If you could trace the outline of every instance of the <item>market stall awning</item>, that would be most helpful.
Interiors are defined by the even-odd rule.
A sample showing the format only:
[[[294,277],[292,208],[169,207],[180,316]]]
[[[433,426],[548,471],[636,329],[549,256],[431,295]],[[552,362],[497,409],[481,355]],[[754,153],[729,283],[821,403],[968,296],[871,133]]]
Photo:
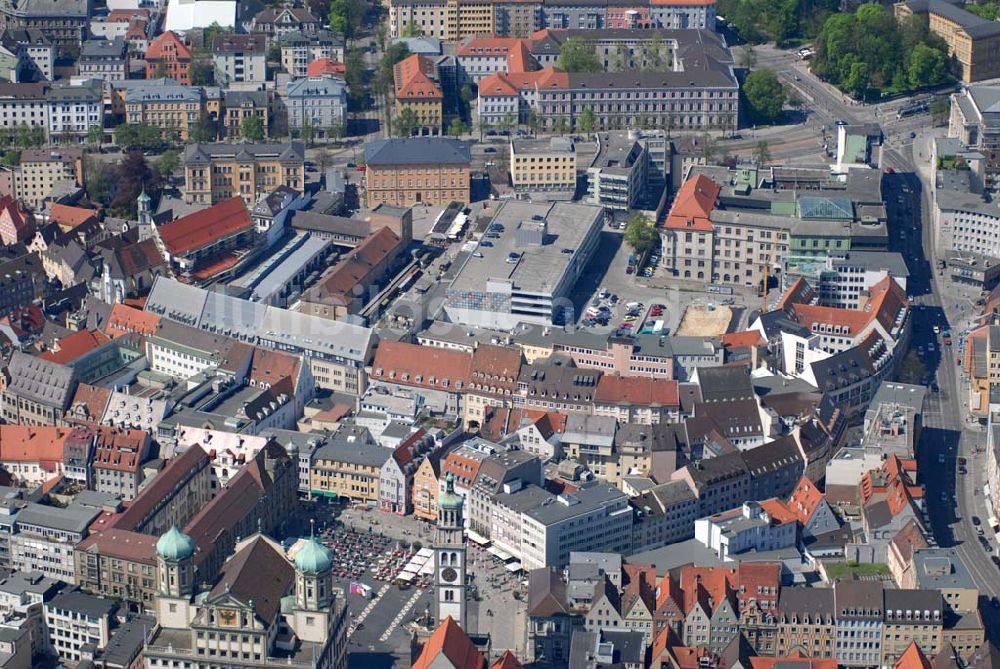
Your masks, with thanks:
[[[478,533],[473,530],[467,530],[467,535],[470,540],[481,546],[487,546],[492,542],[487,538]]]
[[[499,559],[503,561],[509,561],[513,556],[506,552],[500,549],[495,546],[490,546],[487,550],[487,552]]]
[[[518,561],[509,562],[505,567],[507,571],[514,573],[518,572],[522,570],[522,563]]]

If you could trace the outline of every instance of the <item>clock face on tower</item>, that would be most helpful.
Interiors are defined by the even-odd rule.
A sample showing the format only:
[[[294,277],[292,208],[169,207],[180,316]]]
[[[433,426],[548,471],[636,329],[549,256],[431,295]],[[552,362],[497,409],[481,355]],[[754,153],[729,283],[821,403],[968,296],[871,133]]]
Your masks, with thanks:
[[[453,582],[457,579],[458,575],[455,569],[449,567],[445,567],[441,572],[441,576],[442,580],[449,583]]]

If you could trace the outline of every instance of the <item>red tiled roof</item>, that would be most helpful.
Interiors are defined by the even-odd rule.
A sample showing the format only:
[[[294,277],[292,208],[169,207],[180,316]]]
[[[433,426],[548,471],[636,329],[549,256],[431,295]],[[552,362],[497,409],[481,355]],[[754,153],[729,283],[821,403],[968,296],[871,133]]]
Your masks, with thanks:
[[[150,9],[112,9],[108,14],[107,21],[112,22],[127,22],[136,17],[140,17],[148,19],[150,16]]]
[[[837,661],[833,659],[815,659],[807,657],[797,650],[787,656],[783,657],[773,657],[755,656],[750,658],[751,669],[773,669],[779,665],[783,669],[807,669],[837,669],[838,665]]]
[[[786,506],[798,519],[803,525],[807,524],[814,513],[825,498],[822,492],[810,481],[808,477],[803,476],[792,493]]]
[[[797,516],[788,508],[784,502],[775,498],[760,501],[761,509],[768,513],[771,517],[774,524],[784,525],[784,524],[797,522]]]
[[[458,45],[456,51],[456,55],[460,57],[465,56],[491,56],[506,55],[523,40],[517,38],[485,36],[475,36],[469,38]]]
[[[510,650],[505,650],[502,656],[495,661],[490,667],[490,669],[523,669],[523,665]]]
[[[96,468],[129,472],[134,474],[138,472],[147,451],[146,444],[149,435],[144,431],[136,429],[123,429],[105,426],[100,426],[97,430],[95,442],[94,464]]]
[[[253,359],[250,370],[249,377],[257,386],[271,386],[286,378],[290,379],[294,384],[297,379],[301,362],[300,357],[278,351],[256,347],[253,350]]]
[[[345,255],[333,269],[320,278],[317,284],[304,293],[303,301],[325,304],[348,305],[355,297],[354,291],[355,287],[370,280],[374,269],[400,248],[401,240],[389,227],[382,227],[370,235],[349,253]]]
[[[628,403],[626,404],[647,406],[651,405],[668,407],[679,406],[679,391],[678,382],[673,380],[644,377],[626,377],[604,374],[598,382],[595,394],[595,403],[612,404]]]
[[[169,54],[172,59],[181,60],[190,60],[192,57],[192,50],[177,34],[172,31],[167,31],[160,35],[150,43],[145,55],[147,60],[156,59],[167,57],[169,49],[166,48],[168,44],[173,45],[174,53]]]
[[[82,383],[78,383],[69,411],[72,415],[67,415],[66,420],[77,420],[76,413],[82,411],[83,415],[79,417],[81,422],[88,424],[93,424],[100,421],[107,407],[112,392],[111,388],[105,388]]]
[[[144,335],[154,334],[160,318],[157,314],[140,310],[117,302],[113,306],[105,325],[105,332],[113,339],[129,333],[138,333]]]
[[[430,100],[443,98],[443,92],[439,85],[433,80],[434,72],[434,63],[427,57],[417,54],[412,54],[394,66],[394,76],[395,98],[407,100],[413,99],[422,100]]]
[[[793,304],[800,303],[809,303],[815,298],[815,293],[807,281],[803,278],[799,276],[793,283],[783,294],[780,300],[776,305],[775,309],[784,309]]]
[[[470,369],[470,382],[473,388],[501,394],[511,395],[517,389],[517,382],[522,362],[522,355],[520,349],[489,344],[480,344],[473,353]]]
[[[221,239],[238,233],[253,227],[253,222],[241,197],[236,196],[205,209],[167,223],[159,227],[159,235],[171,254],[180,255],[204,247]]]
[[[149,514],[178,484],[190,471],[208,462],[208,456],[200,446],[194,445],[175,457],[171,458],[165,466],[130,504],[126,510],[114,519],[114,526],[119,529],[132,531],[144,522]]]
[[[714,229],[709,217],[717,202],[721,187],[707,176],[699,174],[687,180],[678,191],[664,224],[665,228],[708,232]]]
[[[6,239],[0,227],[0,243],[9,244],[26,241],[35,234],[35,223],[33,215],[23,210],[19,201],[8,195],[4,195],[0,200],[0,225],[5,219],[10,221],[12,237]]]
[[[931,669],[932,665],[931,663],[921,650],[916,641],[911,641],[904,652],[900,657],[893,665],[892,669]]]
[[[746,348],[760,346],[766,343],[758,330],[748,330],[744,331],[726,333],[721,336],[721,342],[724,348]]]
[[[0,462],[63,462],[65,444],[70,439],[87,439],[88,432],[82,428],[71,428],[6,424],[0,426]]]
[[[320,58],[309,63],[307,67],[307,77],[319,77],[328,74],[342,75],[346,73],[346,69],[345,64],[336,62],[328,58]]]
[[[372,368],[372,379],[397,384],[438,389],[454,392],[463,390],[470,383],[472,355],[464,351],[427,347],[401,342],[382,342],[376,351]]]
[[[98,330],[81,330],[55,341],[57,349],[44,352],[37,357],[61,364],[68,364],[111,340]]]
[[[411,669],[430,669],[431,667],[446,666],[436,660],[442,654],[453,669],[486,669],[486,662],[468,636],[449,615],[431,635],[425,643]]]
[[[537,70],[537,66],[531,54],[526,40],[518,40],[516,44],[510,49],[507,59],[507,71],[510,73],[520,73]]]
[[[57,203],[52,205],[50,212],[50,221],[56,223],[65,230],[69,230],[85,223],[97,216],[97,212],[94,210]]]
[[[779,307],[790,311],[792,316],[803,326],[812,330],[815,325],[846,326],[848,330],[845,334],[853,337],[860,334],[877,320],[887,333],[891,332],[902,311],[909,306],[904,290],[891,277],[887,277],[871,288],[866,304],[859,309],[850,309],[830,307],[807,303],[813,296],[812,288],[805,289],[798,283],[792,285],[779,302]]]
[[[495,73],[482,78],[478,85],[479,95],[517,97],[519,94],[519,89],[508,77],[505,73]]]

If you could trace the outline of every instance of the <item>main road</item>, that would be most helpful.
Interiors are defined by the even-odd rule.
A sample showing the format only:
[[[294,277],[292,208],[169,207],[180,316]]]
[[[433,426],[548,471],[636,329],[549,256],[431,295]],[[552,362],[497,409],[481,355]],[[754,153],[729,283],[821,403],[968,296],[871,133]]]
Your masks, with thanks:
[[[926,113],[897,121],[896,110],[907,103],[903,100],[876,105],[860,105],[809,73],[793,52],[757,47],[757,66],[773,69],[783,83],[797,92],[807,116],[799,126],[778,131],[763,130],[729,144],[738,153],[749,152],[760,138],[769,140],[771,154],[777,162],[822,152],[824,129],[831,147],[836,145],[836,121],[851,123],[878,122],[885,136],[881,163],[894,169],[883,177],[883,195],[888,205],[891,247],[906,257],[910,273],[907,286],[914,306],[912,348],[922,349],[929,381],[936,381],[939,391],[929,388],[918,451],[920,482],[925,486],[925,507],[934,537],[939,546],[954,548],[964,559],[981,593],[980,608],[989,639],[1000,644],[1000,610],[993,605],[1000,594],[1000,571],[991,558],[997,550],[990,537],[990,552],[981,545],[972,518],[977,516],[990,534],[982,489],[985,473],[985,435],[979,426],[971,422],[963,402],[957,346],[945,346],[932,326],[952,330],[956,339],[963,315],[948,278],[938,275],[932,219],[932,192],[929,147],[934,134],[930,117]],[[960,457],[968,465],[959,467]]]

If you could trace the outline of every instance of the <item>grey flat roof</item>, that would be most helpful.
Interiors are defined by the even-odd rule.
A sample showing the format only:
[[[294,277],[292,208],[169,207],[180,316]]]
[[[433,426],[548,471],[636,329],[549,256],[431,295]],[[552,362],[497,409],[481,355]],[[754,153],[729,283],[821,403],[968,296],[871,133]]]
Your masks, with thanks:
[[[511,143],[514,149],[515,154],[571,153],[575,153],[575,145],[571,139],[567,137],[554,137],[546,139],[533,138],[525,139],[514,139]]]
[[[139,616],[129,620],[113,632],[107,645],[100,652],[100,658],[106,663],[118,666],[127,667],[142,649],[147,636],[156,627],[156,619],[151,616]]]
[[[897,252],[879,251],[851,251],[845,254],[845,261],[859,264],[870,270],[887,270],[895,277],[909,277],[909,271],[903,255]]]
[[[926,387],[889,381],[880,384],[869,405],[870,409],[877,409],[879,405],[888,403],[901,405],[913,408],[919,413],[922,409],[927,391]]]
[[[255,299],[266,299],[277,292],[311,260],[326,249],[331,242],[315,236],[311,236],[302,242],[300,246],[291,253],[282,261],[263,277],[254,289],[252,294]]]
[[[498,209],[491,223],[503,225],[504,229],[498,239],[490,239],[491,247],[479,245],[476,250],[483,258],[470,254],[452,284],[451,291],[485,291],[488,280],[510,280],[515,290],[526,292],[549,293],[555,290],[570,264],[577,257],[575,252],[594,224],[599,225],[604,212],[602,207],[570,203],[540,204],[521,201],[505,201]],[[535,216],[542,216],[547,226],[546,241],[541,245],[517,245],[518,231],[524,224],[537,224]],[[516,263],[507,263],[506,259],[512,251],[522,254]],[[574,253],[562,253],[562,249],[572,249]]]
[[[580,515],[592,512],[610,502],[617,501],[627,501],[627,497],[622,491],[612,486],[604,484],[597,484],[578,489],[575,493],[559,495],[553,502],[530,509],[525,510],[525,514],[540,523],[549,525],[565,521]],[[562,500],[570,500],[568,504]]]
[[[915,550],[912,557],[917,583],[919,588],[942,589],[961,588],[975,589],[977,586],[963,558],[954,548],[929,548]]]
[[[62,587],[62,582],[46,577],[39,571],[28,572],[14,571],[6,578],[0,581],[0,592],[18,595],[25,593],[45,594],[52,590]]]
[[[239,336],[251,342],[258,342],[283,348],[292,347],[323,355],[336,356],[364,362],[373,335],[370,328],[270,306],[196,288],[161,276],[155,282],[146,305],[147,311],[215,333],[224,335],[227,327],[231,336]]]
[[[65,508],[54,507],[31,503],[19,512],[17,519],[18,525],[27,524],[40,526],[66,532],[83,533],[96,516],[101,512],[101,508],[71,504]]]
[[[115,601],[96,597],[77,590],[62,592],[45,605],[48,607],[80,612],[93,617],[109,616],[119,607]]]
[[[949,211],[968,211],[1000,218],[1000,206],[995,202],[987,202],[983,200],[982,196],[974,193],[943,189],[936,192],[936,204],[939,209]]]

